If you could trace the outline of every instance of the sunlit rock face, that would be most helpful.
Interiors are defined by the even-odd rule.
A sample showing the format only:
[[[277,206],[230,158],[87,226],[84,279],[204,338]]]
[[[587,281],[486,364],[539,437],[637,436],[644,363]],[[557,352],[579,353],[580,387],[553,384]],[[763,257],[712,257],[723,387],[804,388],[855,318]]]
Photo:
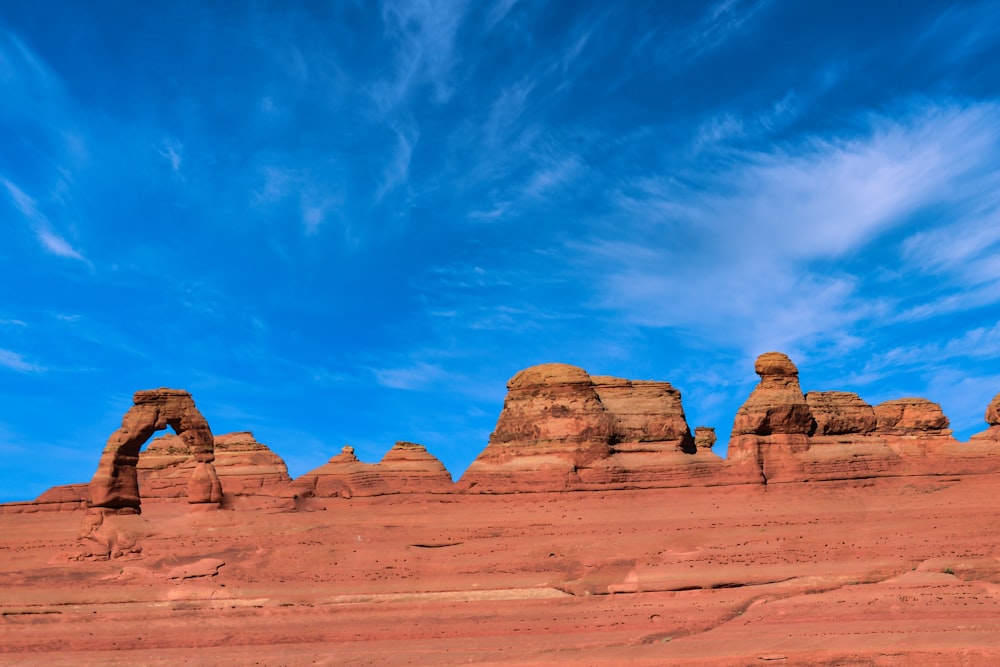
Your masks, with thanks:
[[[180,439],[180,446],[194,458],[194,466],[186,483],[185,492],[188,502],[194,504],[218,504],[222,499],[222,490],[214,465],[214,438],[207,422],[195,405],[191,395],[186,391],[163,388],[136,392],[133,398],[133,405],[124,416],[120,427],[108,440],[89,489],[91,506],[127,513],[140,511],[140,492],[136,467],[141,448],[155,432],[171,427]]]
[[[581,368],[560,364],[546,364],[522,370],[510,380],[504,406],[488,445],[459,481],[460,489],[479,493],[657,487],[703,484],[709,479],[733,480],[724,462],[708,448],[697,448],[683,411],[680,392],[666,382],[628,380],[609,376],[591,376]]]
[[[224,497],[269,494],[291,481],[284,461],[267,446],[257,441],[251,432],[238,432],[214,436],[214,466],[221,483]],[[139,486],[142,498],[179,498],[187,496],[186,484],[198,462],[178,435],[168,434],[153,439],[140,454],[137,466]]]
[[[364,463],[357,458],[353,447],[345,446],[339,454],[331,458],[328,463],[296,479],[293,486],[298,495],[317,498],[386,495],[405,493],[449,493],[453,488],[451,476],[440,461],[428,452],[423,445],[399,440],[385,455],[380,462],[375,464]]]
[[[873,407],[864,401],[856,393],[837,391],[825,391],[815,392],[811,391],[805,395],[806,401],[809,406],[815,425],[811,435],[820,436],[828,436],[852,434],[871,434],[876,430],[877,420]]]

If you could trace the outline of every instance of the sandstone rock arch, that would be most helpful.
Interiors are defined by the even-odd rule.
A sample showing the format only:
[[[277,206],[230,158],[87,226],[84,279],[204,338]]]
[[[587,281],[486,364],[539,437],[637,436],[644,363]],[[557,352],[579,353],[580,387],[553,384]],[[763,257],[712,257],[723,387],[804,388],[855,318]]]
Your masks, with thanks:
[[[123,417],[121,427],[110,436],[104,449],[96,472],[89,485],[90,505],[122,513],[138,513],[140,509],[140,495],[136,467],[141,448],[154,433],[170,427],[174,430],[194,457],[197,463],[187,486],[188,502],[194,504],[218,504],[222,498],[222,487],[214,467],[214,438],[207,422],[196,406],[190,394],[182,390],[162,388],[136,392],[133,398],[133,405]]]

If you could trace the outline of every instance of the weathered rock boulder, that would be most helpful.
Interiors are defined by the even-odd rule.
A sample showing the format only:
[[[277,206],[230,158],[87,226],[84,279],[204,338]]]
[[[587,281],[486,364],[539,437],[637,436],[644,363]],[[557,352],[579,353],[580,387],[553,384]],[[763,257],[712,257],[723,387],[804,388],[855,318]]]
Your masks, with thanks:
[[[812,435],[819,435],[869,434],[875,431],[877,423],[875,410],[855,393],[836,391],[822,391],[820,392],[808,392],[805,397],[815,423]]]
[[[187,499],[192,504],[204,503],[217,504],[222,500],[222,489],[213,465],[214,457],[214,439],[207,422],[197,408],[190,394],[186,391],[162,388],[155,390],[139,391],[134,394],[132,408],[124,415],[121,427],[109,438],[89,488],[90,504],[94,507],[106,508],[121,513],[140,512],[140,496],[136,466],[142,445],[157,431],[172,427],[195,460],[195,468],[187,483]]]
[[[711,450],[717,442],[717,438],[716,431],[714,427],[699,426],[695,428],[695,444],[698,449],[706,449]]]
[[[216,469],[223,484],[224,494],[241,495],[269,494],[281,486],[291,481],[284,460],[266,445],[256,440],[252,432],[243,431],[220,435],[215,438]]]
[[[450,474],[441,461],[429,453],[423,445],[399,440],[383,457],[378,464],[379,472],[388,487],[398,493],[413,492],[422,492],[445,493],[452,490],[453,482]]]
[[[297,495],[317,497],[341,497],[387,495],[405,493],[449,493],[453,486],[451,476],[440,461],[419,444],[399,441],[377,464],[364,463],[357,458],[353,447],[345,446],[339,454],[331,458],[328,463],[297,478],[291,487]]]
[[[616,451],[655,451],[680,447],[692,453],[694,442],[682,406],[680,392],[667,382],[630,380],[608,376],[593,376],[591,380],[600,402],[614,417],[614,447]]]

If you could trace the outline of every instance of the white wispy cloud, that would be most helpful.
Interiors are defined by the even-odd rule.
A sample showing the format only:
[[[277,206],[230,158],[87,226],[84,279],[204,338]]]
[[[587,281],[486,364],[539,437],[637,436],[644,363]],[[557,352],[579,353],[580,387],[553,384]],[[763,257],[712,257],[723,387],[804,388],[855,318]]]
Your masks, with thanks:
[[[954,274],[961,277],[963,285],[968,287],[1000,280],[1000,188],[1000,183],[986,183],[989,188],[983,195],[989,208],[966,216],[959,213],[955,221],[944,226],[917,232],[908,237],[903,244],[904,257],[912,267],[929,272]]]
[[[175,174],[180,175],[183,158],[183,145],[177,140],[168,138],[163,140],[158,151],[159,155],[166,159],[170,165],[171,169]]]
[[[407,98],[416,87],[426,84],[432,88],[434,100],[439,103],[447,102],[453,94],[452,69],[455,56],[456,35],[465,15],[465,2],[450,0],[387,0],[382,7],[382,16],[387,36],[395,51],[393,76],[375,85],[371,90],[377,107],[384,111],[393,109]]]
[[[315,174],[305,167],[292,167],[274,164],[265,164],[259,168],[256,177],[257,186],[251,193],[250,204],[269,215],[282,204],[289,203],[298,209],[303,230],[306,235],[314,235],[328,221],[343,202],[343,198],[339,185],[330,174]]]
[[[1000,158],[1000,109],[990,104],[941,106],[918,102],[899,117],[871,115],[865,119],[866,129],[850,135],[811,138],[763,152],[747,152],[715,174],[692,184],[689,178],[660,175],[634,180],[614,197],[620,213],[597,238],[575,246],[583,250],[588,265],[599,268],[602,280],[599,303],[644,326],[685,328],[719,342],[756,353],[772,348],[795,350],[821,340],[848,347],[858,343],[852,329],[858,322],[889,313],[899,298],[889,294],[861,297],[860,286],[870,278],[841,264],[893,229],[903,232],[914,214],[929,206],[967,204],[985,192]]]
[[[516,124],[525,112],[527,99],[538,83],[534,77],[525,77],[515,82],[502,88],[491,104],[489,113],[482,130],[485,145],[491,149],[501,148],[508,149],[510,135],[517,129]]]
[[[425,390],[438,383],[447,379],[451,375],[439,365],[422,362],[418,362],[409,366],[393,368],[372,369],[377,382],[384,387],[412,391]]]
[[[1000,13],[994,3],[988,0],[981,0],[977,2],[949,4],[941,13],[933,23],[928,26],[920,36],[917,43],[933,52],[935,61],[942,63],[948,63],[981,57],[984,51],[988,51],[994,43],[1000,24]]]
[[[652,48],[658,62],[681,68],[702,55],[720,47],[734,35],[745,28],[747,23],[762,9],[769,4],[770,0],[719,0],[705,9],[697,20],[680,26],[657,26],[646,33],[637,43],[638,49]]]
[[[35,373],[44,371],[44,368],[28,361],[21,354],[5,349],[0,349],[0,366],[12,370],[23,373]]]
[[[496,0],[492,5],[489,10],[486,17],[486,29],[491,30],[506,17],[518,2],[518,0]]]
[[[57,256],[78,260],[89,264],[88,260],[66,240],[54,230],[50,221],[38,208],[37,201],[28,195],[16,185],[5,177],[0,176],[0,181],[4,186],[13,204],[27,221],[39,242],[46,251]]]
[[[539,198],[560,187],[573,181],[580,172],[583,166],[579,158],[575,155],[566,155],[552,158],[541,163],[524,187],[524,195],[533,198]]]
[[[61,83],[44,62],[15,34],[0,26],[0,78],[5,88],[5,93],[0,99],[0,108],[7,106],[15,107],[28,106],[22,112],[26,113],[37,112],[47,118],[53,112],[58,112],[58,108],[49,108],[45,103],[62,96],[62,88]]]
[[[420,134],[412,128],[397,128],[395,131],[396,143],[393,153],[385,165],[382,176],[375,193],[374,198],[376,203],[381,202],[385,195],[408,182],[411,161],[414,150]]]

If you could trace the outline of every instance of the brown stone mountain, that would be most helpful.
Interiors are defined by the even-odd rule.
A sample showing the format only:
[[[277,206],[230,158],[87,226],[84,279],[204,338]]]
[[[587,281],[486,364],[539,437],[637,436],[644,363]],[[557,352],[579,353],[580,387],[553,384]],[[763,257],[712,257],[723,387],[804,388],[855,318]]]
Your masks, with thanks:
[[[383,664],[804,665],[991,665],[1000,663],[1000,510],[994,496],[1000,480],[1000,393],[986,407],[987,430],[959,443],[939,405],[923,398],[903,398],[869,406],[857,393],[801,390],[796,366],[782,353],[766,353],[754,365],[760,381],[735,416],[726,459],[713,453],[714,428],[689,428],[678,390],[666,382],[592,376],[578,367],[548,363],[515,374],[489,443],[457,483],[423,445],[398,441],[377,464],[360,462],[350,446],[313,471],[292,480],[281,458],[247,431],[215,436],[188,392],[165,389],[138,392],[117,431],[109,438],[90,483],[54,487],[32,502],[0,504],[0,664],[101,665]],[[148,443],[156,431],[175,430]]]

